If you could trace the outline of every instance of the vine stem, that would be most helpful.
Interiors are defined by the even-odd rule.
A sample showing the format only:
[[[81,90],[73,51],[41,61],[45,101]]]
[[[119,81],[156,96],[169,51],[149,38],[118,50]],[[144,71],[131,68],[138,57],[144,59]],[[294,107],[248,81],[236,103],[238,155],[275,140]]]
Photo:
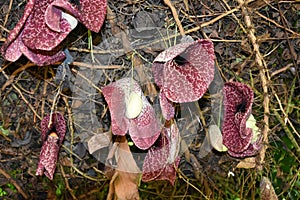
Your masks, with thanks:
[[[268,142],[269,124],[269,118],[270,110],[269,105],[270,101],[268,91],[268,82],[270,81],[270,77],[268,73],[267,67],[263,57],[260,52],[259,47],[255,33],[254,27],[251,21],[247,7],[246,1],[242,0],[237,0],[237,1],[240,5],[242,12],[242,13],[247,30],[248,38],[252,44],[255,56],[255,61],[258,66],[259,70],[259,74],[263,91],[263,97],[264,119],[264,125],[262,133],[263,138],[263,142],[264,144],[260,152],[258,157],[259,163],[258,169],[262,171],[262,163],[264,162],[265,154],[267,147]]]

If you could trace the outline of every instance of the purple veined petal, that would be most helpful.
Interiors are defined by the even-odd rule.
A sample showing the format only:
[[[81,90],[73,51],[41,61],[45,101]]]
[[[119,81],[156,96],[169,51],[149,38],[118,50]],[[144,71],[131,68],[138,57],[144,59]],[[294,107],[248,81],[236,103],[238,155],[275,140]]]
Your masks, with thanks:
[[[41,132],[43,145],[41,150],[40,157],[37,170],[35,175],[41,175],[44,173],[48,178],[52,180],[53,179],[53,175],[55,171],[57,161],[60,147],[64,139],[66,131],[66,124],[64,118],[60,113],[57,112],[50,115],[45,116],[41,122]]]
[[[3,52],[3,56],[4,56],[6,60],[14,62],[15,61],[19,59],[22,55],[23,54],[31,61],[39,66],[47,65],[52,64],[61,60],[65,58],[65,53],[62,51],[58,50],[56,51],[52,51],[48,52],[39,50],[33,51],[29,49],[25,46],[21,40],[21,35],[19,35],[5,50],[5,52]]]
[[[52,4],[56,2],[54,2],[48,6],[45,12],[45,20],[46,24],[49,28],[50,29],[59,33],[60,32],[62,31],[61,26],[61,21],[65,19],[68,23],[70,26],[72,30],[77,26],[78,22],[78,20],[73,16],[65,12],[63,11],[65,10],[60,9],[54,5]],[[68,1],[64,1],[67,6],[65,7],[71,7],[70,3]],[[76,14],[75,17],[76,15],[78,19],[78,17]],[[77,15],[77,12],[76,13]]]
[[[95,32],[99,32],[100,29],[105,19],[106,14],[107,2],[106,0],[80,0],[80,7],[74,6],[68,1],[64,0],[55,0],[51,5],[66,11],[70,13],[76,18],[81,21],[83,25],[84,25],[89,29]]]
[[[156,178],[156,180],[168,180],[174,187],[174,183],[176,179],[176,173],[177,175],[176,169],[178,166],[180,162],[180,158],[178,157],[177,157],[174,162],[175,163],[168,163],[165,168],[163,172],[161,173],[159,177]]]
[[[143,169],[142,180],[145,182],[154,180],[160,176],[167,164],[167,160],[169,155],[169,143],[168,138],[162,135],[158,140],[156,145],[152,146],[149,150],[145,158],[143,165]]]
[[[77,18],[88,28],[93,31],[98,32],[100,29],[104,21],[106,13],[106,7],[107,3],[106,0],[80,0],[80,7],[75,6],[66,0],[41,0],[37,1],[33,0],[29,0],[25,8],[24,14],[14,29],[10,33],[6,41],[1,48],[1,52],[5,58],[10,61],[16,61],[23,54],[29,58],[33,62],[40,66],[45,65],[52,64],[63,59],[65,55],[61,50],[60,44],[67,36],[75,25],[64,17],[62,17],[62,12],[65,11]]]
[[[53,178],[53,177],[55,170],[58,157],[59,149],[60,148],[58,144],[58,142],[59,138],[54,136],[49,136],[45,142],[43,144],[40,155],[38,166],[36,173],[36,175],[40,175],[39,176],[43,175],[43,172],[51,181]]]
[[[31,61],[37,65],[40,66],[49,65],[62,60],[65,58],[65,53],[62,51],[61,50],[53,51],[48,52],[39,50],[33,51],[28,48],[21,42],[19,48],[24,55]]]
[[[29,0],[26,5],[23,15],[16,25],[13,30],[10,31],[9,35],[4,43],[1,48],[1,52],[5,58],[6,59],[10,61],[14,61],[16,60],[21,56],[12,55],[14,51],[12,50],[17,50],[19,54],[20,51],[16,47],[18,47],[18,41],[16,45],[14,42],[18,37],[22,28],[23,28],[27,19],[30,15],[31,14],[34,7],[35,0]],[[10,47],[12,44],[14,47]],[[10,48],[10,50],[6,50]]]
[[[143,94],[141,89],[137,82],[129,78],[123,78],[106,86],[101,89],[109,107],[111,118],[111,122],[112,130],[113,134],[118,135],[125,135],[129,130],[129,134],[137,147],[143,149],[148,149],[156,140],[160,134],[161,126],[155,115],[154,110]],[[128,100],[132,92],[136,93],[141,95],[142,101],[142,109],[138,116],[135,118],[130,119],[126,117],[126,112]]]
[[[61,29],[60,22],[62,18],[62,11],[54,6],[53,6],[50,4],[46,9],[44,16],[47,27],[56,32],[61,32]]]
[[[66,123],[63,116],[58,112],[52,114],[52,117],[50,126],[49,127],[50,119],[50,115],[45,116],[41,122],[41,129],[42,137],[42,141],[45,142],[45,141],[50,133],[50,132],[55,131],[59,138],[59,142],[58,145],[60,146],[62,143],[64,139],[66,131]]]
[[[80,0],[81,9],[80,10],[80,15],[79,20],[89,29],[95,32],[99,32],[100,29],[105,19],[107,7],[107,0]]]
[[[161,88],[162,91],[170,101],[179,103],[195,101],[201,98],[208,88],[214,77],[214,58],[213,43],[208,40],[201,40],[201,39],[191,43],[182,43],[174,46],[166,50],[157,56],[154,61],[152,67],[154,78],[157,83]]]
[[[19,38],[19,37],[16,39],[11,43],[8,46],[5,50],[6,51],[4,51],[3,47],[1,50],[3,50],[3,55],[6,60],[14,62],[19,59],[22,55],[22,52],[20,46],[22,45],[20,44],[21,42]],[[4,47],[5,43],[3,46]]]
[[[115,135],[125,135],[127,132],[129,128],[130,124],[129,119],[127,119],[125,115],[126,111],[125,95],[123,90],[117,86],[119,82],[114,82],[102,88],[101,89],[107,103],[110,111],[111,119],[112,133]]]
[[[57,20],[60,19],[59,23],[60,29],[60,33],[50,29],[47,25],[45,21],[45,14],[46,10],[53,0],[40,0],[36,1],[34,6],[33,11],[27,21],[22,32],[23,32],[21,38],[25,46],[33,50],[41,50],[48,51],[52,50],[60,44],[72,30],[70,25],[66,20],[61,18],[61,11],[54,8],[56,15],[54,15]]]
[[[175,113],[175,109],[171,102],[168,101],[170,100],[168,100],[163,92],[160,92],[159,95],[160,104],[162,112],[163,117],[167,120],[171,120],[174,117]]]
[[[133,141],[138,148],[143,149],[147,149],[152,146],[159,136],[160,134],[161,129],[161,125],[155,115],[154,110],[150,104],[148,102],[144,96],[143,97],[143,107],[141,112],[139,116],[136,118],[130,120],[131,124],[130,123],[129,133]]]
[[[224,121],[222,127],[223,143],[228,149],[229,154],[235,157],[243,157],[253,155],[258,152],[256,147],[251,144],[252,136],[252,128],[246,128],[246,122],[250,115],[252,111],[252,106],[254,99],[254,94],[251,88],[243,83],[233,82],[225,83],[223,90],[224,98]]]
[[[177,56],[185,52],[186,49],[194,43],[195,42],[188,43],[189,42],[185,43],[181,43],[173,46],[165,50],[158,55],[154,60],[154,62],[163,63],[165,63],[172,60]]]
[[[174,161],[171,163],[167,162],[171,159],[169,159],[170,153],[170,143],[169,138],[165,136],[161,136],[158,140],[156,146],[152,146],[149,150],[144,161],[143,168],[142,180],[146,182],[148,181],[157,180],[168,180],[173,186],[176,178],[176,169],[174,169],[178,167],[180,161],[180,157],[176,157]],[[167,134],[166,130],[165,129],[165,134]]]

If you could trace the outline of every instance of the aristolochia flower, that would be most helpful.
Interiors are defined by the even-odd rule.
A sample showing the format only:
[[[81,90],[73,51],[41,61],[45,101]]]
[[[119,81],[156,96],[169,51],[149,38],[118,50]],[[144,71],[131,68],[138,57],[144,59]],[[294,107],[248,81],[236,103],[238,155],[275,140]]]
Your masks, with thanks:
[[[261,146],[261,138],[259,135],[259,129],[255,125],[255,119],[251,114],[252,110],[252,106],[254,99],[254,94],[251,88],[243,83],[235,82],[229,82],[225,84],[223,89],[224,99],[224,119],[222,129],[223,140],[223,144],[228,148],[228,152],[231,156],[238,157],[252,156],[256,154]]]
[[[163,114],[166,119],[172,118],[172,113],[174,113],[171,108],[172,105],[168,105],[168,101],[180,103],[195,101],[199,100],[207,90],[214,77],[214,50],[213,43],[208,40],[199,39],[199,40],[193,42],[183,43],[173,46],[160,53],[155,59],[152,66],[155,82],[160,88],[161,95],[160,96]]]
[[[149,150],[146,156],[144,161],[143,168],[142,180],[146,182],[154,180],[168,180],[173,186],[176,178],[176,169],[178,166],[180,161],[180,157],[178,155],[180,147],[180,140],[179,131],[176,124],[172,124],[169,128],[164,128],[164,132],[155,144]]]
[[[63,116],[59,113],[55,113],[51,115],[51,118],[50,115],[49,115],[43,118],[41,122],[42,141],[43,143],[40,155],[38,166],[36,173],[36,175],[40,175],[40,177],[43,173],[52,181],[55,170],[59,152],[60,147],[64,139],[66,131],[66,124]]]
[[[153,108],[147,100],[137,82],[129,78],[123,78],[104,87],[102,89],[103,94],[108,104],[111,116],[112,133],[116,135],[124,135],[128,132],[136,146],[141,149],[146,149],[150,147],[155,142],[158,137],[160,133],[161,126],[159,122],[156,118]]]
[[[71,31],[71,30],[75,28],[78,20],[84,24],[89,29],[96,32],[100,30],[106,14],[106,0],[80,0],[78,5],[73,5],[67,0],[29,0],[25,8],[24,14],[15,27],[10,33],[7,39],[1,49],[4,58],[10,61],[15,61],[20,58],[23,53],[30,60],[38,65],[45,65],[54,63],[63,59],[66,56],[62,50],[61,43]]]

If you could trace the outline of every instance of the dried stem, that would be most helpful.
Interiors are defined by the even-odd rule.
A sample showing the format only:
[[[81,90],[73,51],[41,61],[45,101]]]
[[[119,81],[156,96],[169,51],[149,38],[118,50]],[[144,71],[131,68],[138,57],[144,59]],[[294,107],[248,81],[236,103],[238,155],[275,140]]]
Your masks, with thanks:
[[[240,5],[244,19],[244,21],[248,30],[248,38],[252,44],[255,55],[255,59],[256,63],[258,66],[259,70],[259,74],[263,91],[263,95],[264,119],[264,125],[262,133],[263,135],[263,143],[265,144],[260,152],[259,157],[259,169],[262,170],[262,166],[261,166],[264,161],[266,149],[267,149],[268,140],[269,126],[269,118],[270,110],[269,105],[270,99],[269,101],[268,86],[268,81],[271,81],[270,80],[266,64],[263,57],[260,52],[258,42],[257,44],[257,39],[255,35],[255,31],[253,27],[253,25],[246,6],[245,1],[241,0],[237,0]]]

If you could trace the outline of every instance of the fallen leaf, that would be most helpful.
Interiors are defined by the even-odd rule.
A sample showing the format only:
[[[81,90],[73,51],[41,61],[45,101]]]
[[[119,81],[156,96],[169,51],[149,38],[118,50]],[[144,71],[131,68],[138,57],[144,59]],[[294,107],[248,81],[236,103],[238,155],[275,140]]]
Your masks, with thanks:
[[[90,138],[88,142],[88,149],[90,154],[91,154],[98,150],[102,148],[107,147],[110,145],[111,139],[111,134],[108,132],[104,132],[106,133],[97,134]]]
[[[209,139],[211,144],[213,148],[220,152],[226,151],[228,150],[226,146],[223,145],[223,139],[222,134],[218,126],[214,124],[212,124],[211,126],[210,124],[209,131]]]
[[[110,186],[108,195],[107,200],[117,199],[120,200],[135,200],[139,199],[138,186],[139,181],[140,177],[140,171],[130,151],[127,140],[125,136],[118,136],[119,142],[118,148],[115,152],[115,156],[117,161],[117,167],[115,172],[110,182]]]
[[[236,167],[238,168],[242,168],[247,169],[255,168],[256,164],[255,157],[248,157],[240,161]]]
[[[270,181],[267,177],[262,177],[260,184],[260,199],[263,200],[278,200],[278,198],[272,185]]]

